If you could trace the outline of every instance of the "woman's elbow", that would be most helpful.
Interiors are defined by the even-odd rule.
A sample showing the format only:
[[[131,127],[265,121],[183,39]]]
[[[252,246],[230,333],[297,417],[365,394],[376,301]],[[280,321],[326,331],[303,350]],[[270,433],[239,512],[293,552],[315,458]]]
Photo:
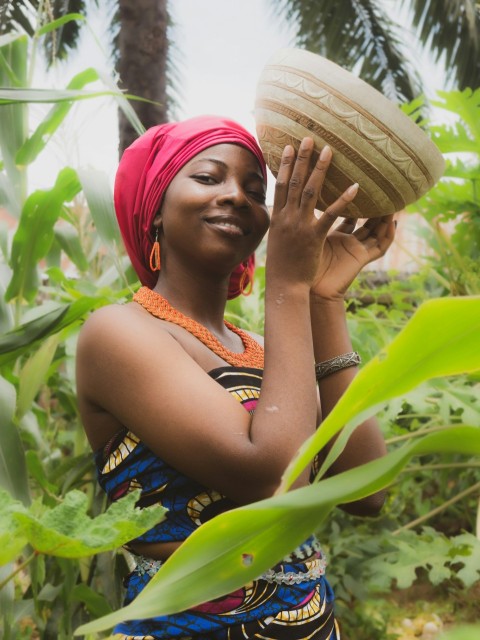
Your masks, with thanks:
[[[371,495],[354,502],[347,503],[340,505],[340,508],[351,515],[365,517],[375,517],[379,515],[384,505],[386,497],[386,491],[382,490]]]

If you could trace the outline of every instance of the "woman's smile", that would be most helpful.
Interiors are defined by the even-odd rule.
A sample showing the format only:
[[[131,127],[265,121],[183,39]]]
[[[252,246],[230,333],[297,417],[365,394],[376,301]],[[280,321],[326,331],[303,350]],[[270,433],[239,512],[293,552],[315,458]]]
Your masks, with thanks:
[[[243,223],[233,216],[220,215],[215,217],[205,218],[205,222],[212,228],[226,235],[236,237],[242,237],[247,235],[251,232]]]

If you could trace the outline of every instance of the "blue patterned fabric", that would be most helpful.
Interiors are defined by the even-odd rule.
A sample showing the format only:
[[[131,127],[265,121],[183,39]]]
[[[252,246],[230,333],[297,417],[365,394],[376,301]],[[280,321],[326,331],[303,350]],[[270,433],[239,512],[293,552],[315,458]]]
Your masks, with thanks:
[[[183,640],[246,640],[257,638],[268,640],[339,640],[340,636],[333,612],[333,594],[324,574],[314,579],[306,579],[297,584],[286,584],[259,579],[228,595],[181,613],[150,619],[126,622],[116,627],[115,631],[121,638],[145,640],[175,638]],[[152,504],[162,504],[168,511],[164,520],[135,541],[140,542],[182,541],[204,522],[237,505],[216,491],[203,486],[177,471],[156,455],[130,431],[123,429],[101,450],[95,454],[99,483],[113,501],[137,488],[141,489],[140,507],[145,507]],[[238,367],[222,367],[209,372],[211,376],[239,401],[252,414],[259,398],[263,371],[257,369]],[[293,557],[285,560],[273,569],[278,572],[301,576],[313,565],[304,559],[312,554],[312,537],[295,551]],[[127,605],[141,592],[152,577],[138,567],[125,579]]]

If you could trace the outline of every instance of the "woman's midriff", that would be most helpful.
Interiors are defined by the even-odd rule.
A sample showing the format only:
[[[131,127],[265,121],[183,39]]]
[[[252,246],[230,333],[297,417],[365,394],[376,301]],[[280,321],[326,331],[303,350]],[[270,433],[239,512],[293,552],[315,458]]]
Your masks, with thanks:
[[[170,555],[171,555],[181,546],[182,542],[178,541],[179,542],[147,543],[142,544],[140,543],[130,544],[129,547],[135,554],[156,560],[166,561]],[[302,559],[302,562],[308,561],[314,559],[317,555],[313,554],[312,555]]]
[[[129,544],[129,548],[137,555],[139,555],[157,560],[165,561],[177,549],[182,545],[182,541],[174,541],[176,542],[150,543],[139,543]]]

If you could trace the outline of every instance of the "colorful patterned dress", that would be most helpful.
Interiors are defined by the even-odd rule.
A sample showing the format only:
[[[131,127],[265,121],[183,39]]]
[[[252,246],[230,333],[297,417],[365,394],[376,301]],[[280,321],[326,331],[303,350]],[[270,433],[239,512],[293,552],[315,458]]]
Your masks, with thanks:
[[[117,625],[114,631],[116,638],[143,640],[175,638],[181,640],[303,640],[339,640],[340,636],[333,609],[334,600],[333,593],[324,575],[325,559],[313,536],[271,570],[234,592],[183,612],[147,619],[130,621]],[[137,488],[142,490],[139,506],[162,504],[168,511],[164,520],[135,541],[144,543],[153,542],[182,541],[203,523],[217,515],[237,506],[226,497],[197,483],[173,468],[157,456],[132,433],[125,429],[117,434],[104,448],[95,454],[99,482],[112,501]],[[209,375],[237,399],[249,412],[253,412],[259,397],[262,378],[262,369],[226,366],[212,370]],[[130,603],[142,590],[157,570],[161,570],[161,562],[138,558],[136,569],[125,578],[126,595],[125,604]]]

